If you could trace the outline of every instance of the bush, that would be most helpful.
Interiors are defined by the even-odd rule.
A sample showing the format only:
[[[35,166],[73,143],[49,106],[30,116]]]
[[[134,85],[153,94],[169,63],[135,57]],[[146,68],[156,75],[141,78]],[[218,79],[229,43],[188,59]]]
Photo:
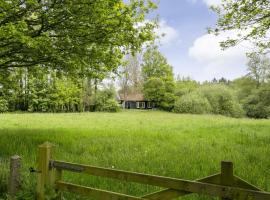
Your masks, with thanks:
[[[197,92],[193,92],[182,96],[175,102],[174,108],[174,112],[179,113],[186,113],[199,114],[210,113],[211,111],[211,107],[207,99],[199,93]]]
[[[115,91],[113,87],[109,87],[102,90],[98,91],[95,102],[95,111],[115,112],[116,112],[120,111],[120,107],[116,100],[114,99],[116,95],[115,96]]]
[[[4,99],[0,97],[0,113],[7,112],[8,110],[8,104],[7,100]]]
[[[270,116],[270,90],[265,86],[258,90],[252,92],[254,93],[252,94],[245,99],[244,104],[244,110],[246,111],[246,115],[249,117],[254,118],[269,118]]]
[[[97,107],[98,112],[99,111],[112,112],[116,112],[120,111],[120,107],[118,103],[117,104],[116,100],[112,99],[108,99],[105,103]]]
[[[204,97],[206,97],[210,104],[212,109],[212,113],[217,114],[234,117],[239,117],[243,116],[244,112],[238,100],[236,95],[233,90],[224,85],[218,84],[214,85],[206,85],[201,87],[200,91]]]
[[[248,104],[244,105],[244,108],[246,112],[246,115],[251,118],[258,118],[256,119],[268,118],[270,115],[270,107],[267,107],[260,103],[258,104]]]

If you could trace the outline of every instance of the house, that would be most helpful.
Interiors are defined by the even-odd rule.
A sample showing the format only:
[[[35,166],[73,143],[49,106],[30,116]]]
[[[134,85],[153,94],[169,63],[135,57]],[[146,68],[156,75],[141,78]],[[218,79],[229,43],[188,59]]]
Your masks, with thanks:
[[[122,107],[122,108],[129,109],[150,109],[155,108],[155,106],[154,102],[153,102],[146,100],[142,94],[130,94],[126,95],[120,94],[119,97],[119,101]]]

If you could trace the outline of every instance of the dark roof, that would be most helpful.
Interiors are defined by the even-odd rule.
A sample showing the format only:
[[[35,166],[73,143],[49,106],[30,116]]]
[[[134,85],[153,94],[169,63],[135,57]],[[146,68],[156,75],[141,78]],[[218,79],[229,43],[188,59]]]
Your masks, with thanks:
[[[145,101],[145,99],[143,95],[144,94],[130,94],[126,95],[122,94],[119,94],[120,100],[125,101]]]

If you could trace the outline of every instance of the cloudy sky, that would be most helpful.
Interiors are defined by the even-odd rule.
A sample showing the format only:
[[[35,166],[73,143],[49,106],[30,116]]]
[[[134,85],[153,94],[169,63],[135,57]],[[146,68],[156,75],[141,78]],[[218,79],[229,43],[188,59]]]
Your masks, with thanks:
[[[218,78],[224,77],[228,79],[233,79],[246,74],[246,49],[245,44],[223,51],[220,49],[219,42],[227,37],[236,34],[232,32],[223,34],[217,37],[212,35],[207,34],[207,27],[212,27],[215,25],[217,18],[216,14],[209,9],[210,4],[218,4],[220,0],[160,0],[159,9],[154,13],[158,14],[160,21],[160,27],[157,32],[166,34],[164,38],[161,39],[161,45],[160,50],[167,58],[169,63],[173,66],[175,75],[188,76],[198,81],[211,80],[215,77]]]

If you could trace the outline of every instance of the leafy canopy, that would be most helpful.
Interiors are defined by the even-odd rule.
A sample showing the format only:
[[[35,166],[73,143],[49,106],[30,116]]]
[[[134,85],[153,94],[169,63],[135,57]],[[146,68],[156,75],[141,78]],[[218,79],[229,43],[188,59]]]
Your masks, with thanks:
[[[241,30],[235,38],[231,38],[221,43],[221,46],[225,48],[229,47],[234,46],[239,43],[246,40],[251,41],[262,51],[269,51],[270,49],[269,31],[270,27],[270,0],[222,0],[222,4],[221,7],[213,7],[213,10],[218,13],[219,17],[216,28],[209,31],[218,34],[230,30]]]
[[[153,39],[152,31],[155,25],[152,22],[144,23],[146,14],[155,8],[155,4],[148,0],[131,0],[128,4],[120,0],[50,0],[1,0],[0,5],[0,68],[23,67],[30,67],[38,65],[70,70],[75,68],[83,71],[83,73],[96,73],[115,70],[121,60],[123,53],[130,51],[137,51],[142,45],[146,41]]]
[[[168,64],[166,59],[159,51],[157,47],[151,45],[143,55],[142,71],[143,83],[143,91],[145,98],[152,101],[156,103],[159,108],[166,110],[172,110],[175,98],[174,93],[175,86],[172,67]]]

